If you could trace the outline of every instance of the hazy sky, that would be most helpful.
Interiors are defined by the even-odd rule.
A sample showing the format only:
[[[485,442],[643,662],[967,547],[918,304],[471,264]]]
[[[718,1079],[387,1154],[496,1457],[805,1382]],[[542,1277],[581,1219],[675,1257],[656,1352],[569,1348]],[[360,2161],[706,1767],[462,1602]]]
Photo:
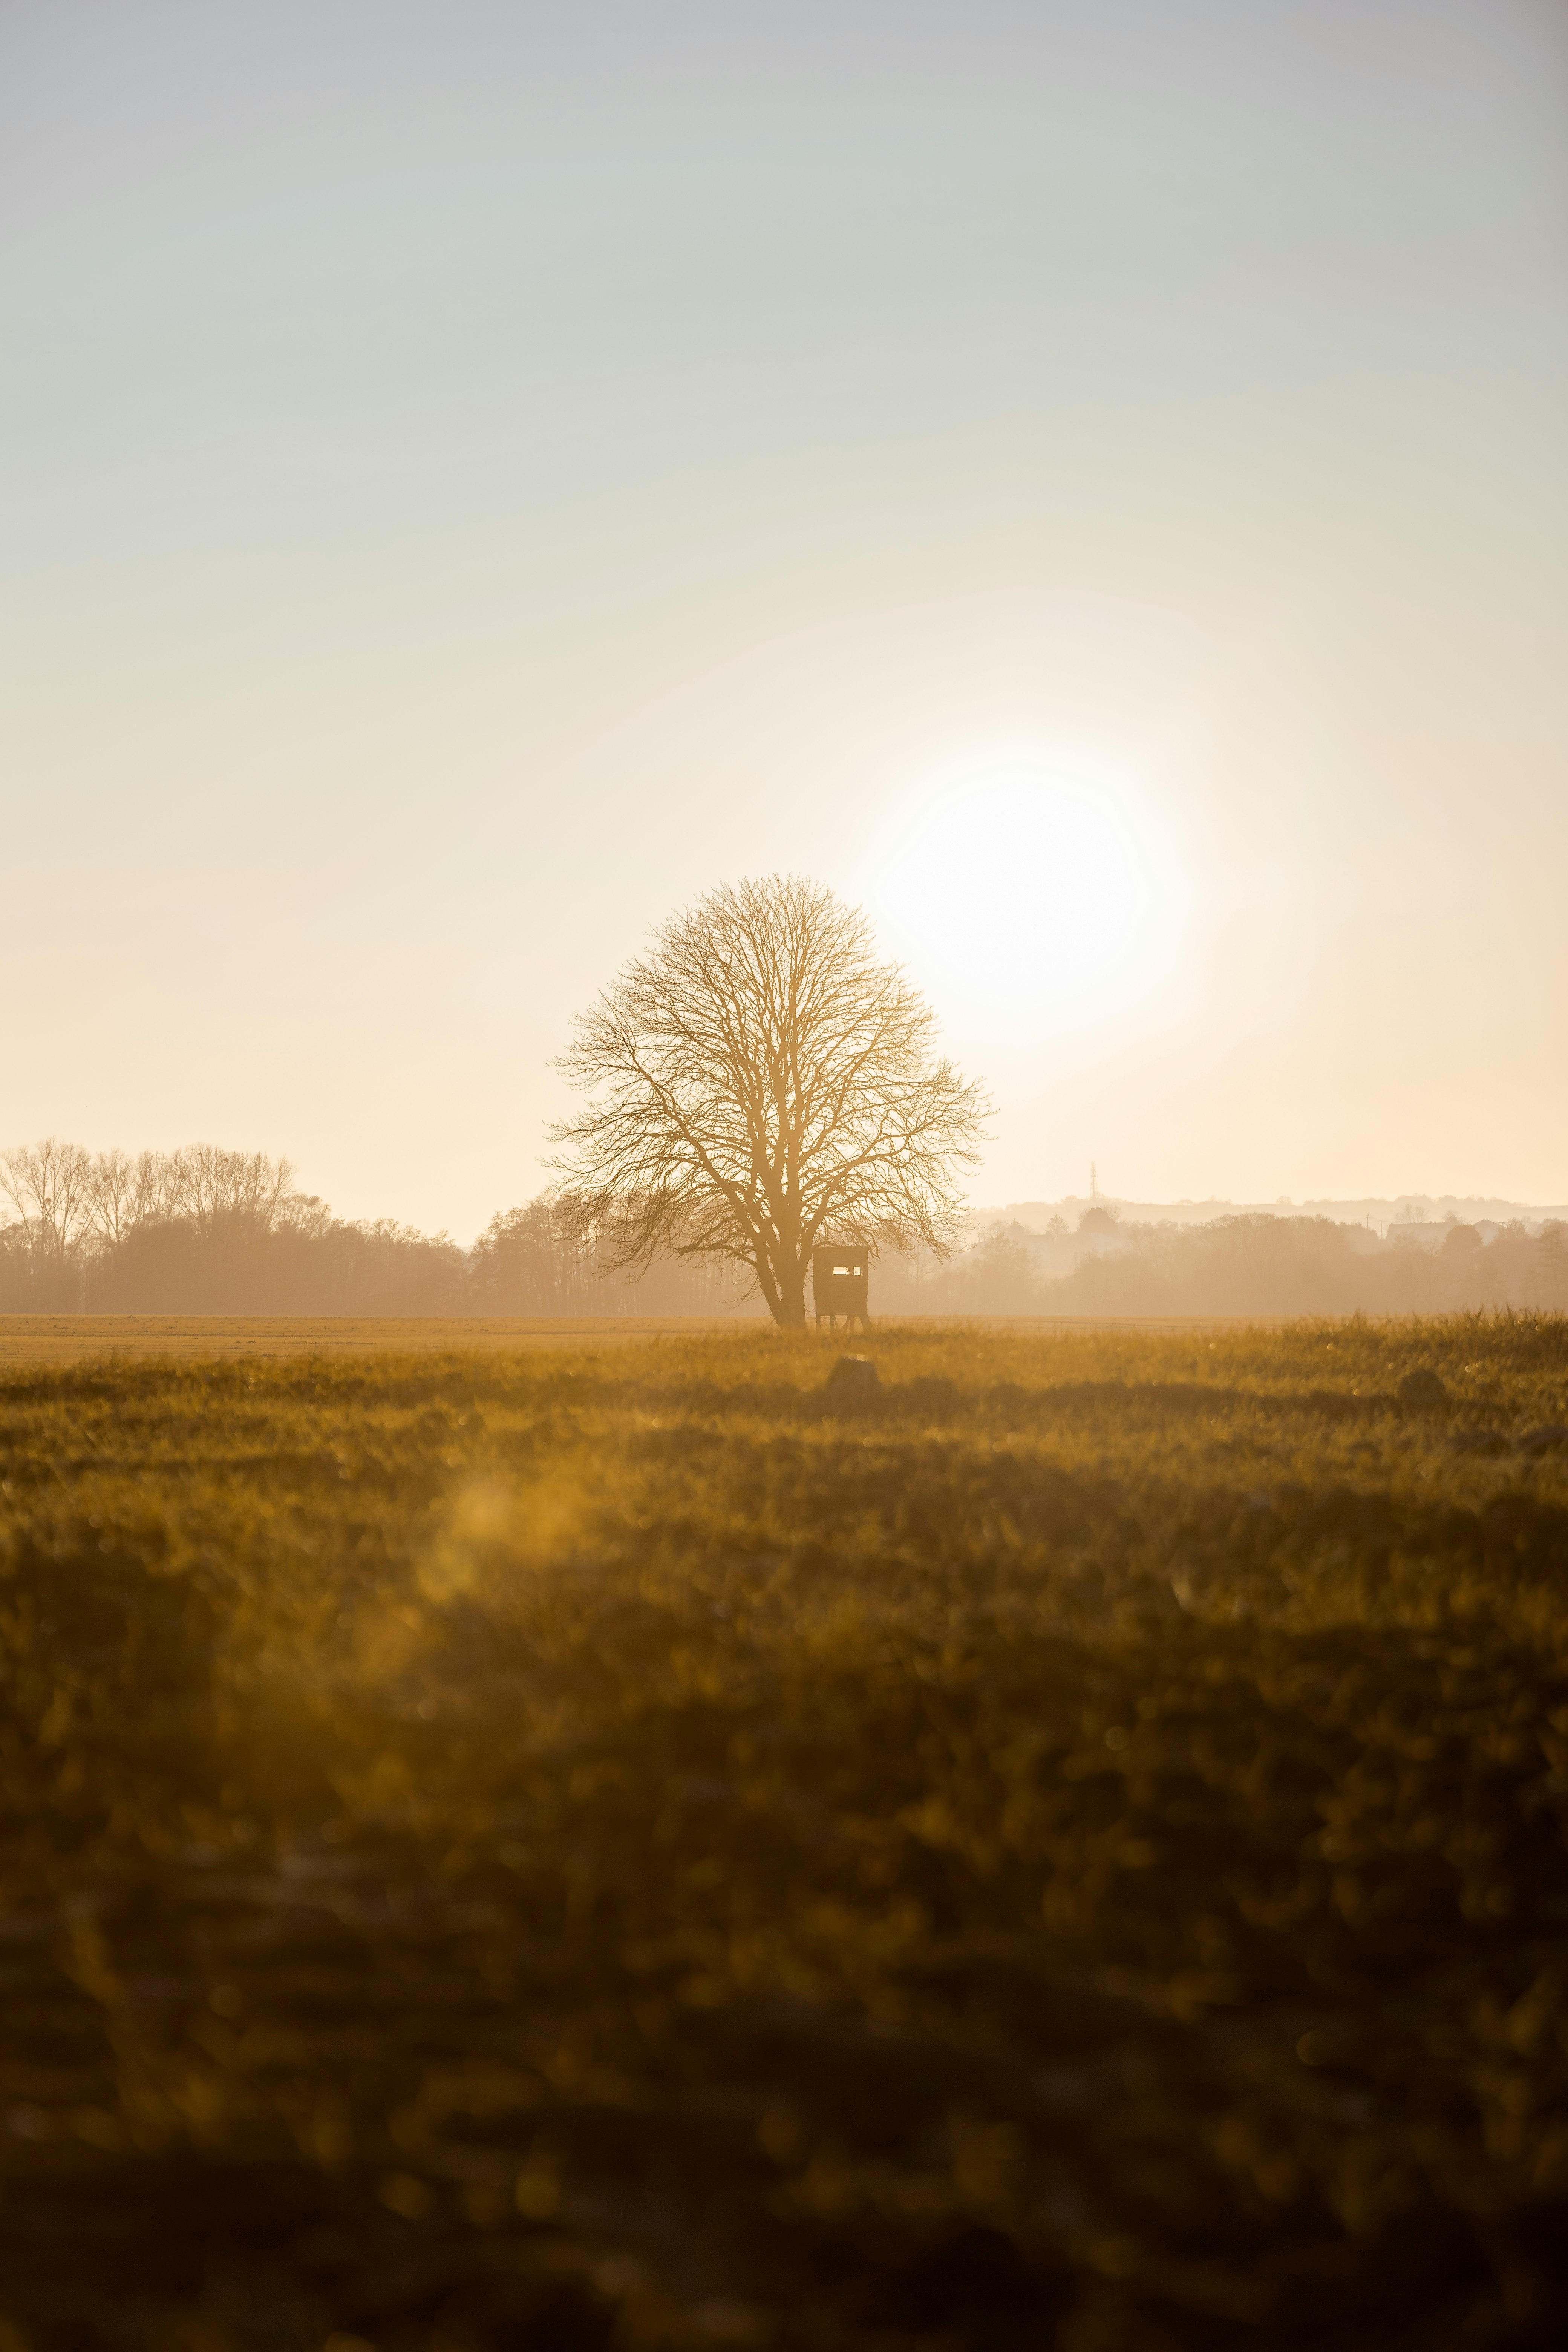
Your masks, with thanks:
[[[532,1190],[567,1023],[664,914],[721,878],[793,867],[865,902],[998,1104],[984,1200],[1104,1188],[1141,1198],[1458,1190],[1558,1201],[1568,1186],[1568,12],[1560,0],[798,0],[792,5],[358,0],[0,0],[0,1145],[58,1131],[96,1145],[211,1140],[287,1152],[337,1208],[471,1232]]]

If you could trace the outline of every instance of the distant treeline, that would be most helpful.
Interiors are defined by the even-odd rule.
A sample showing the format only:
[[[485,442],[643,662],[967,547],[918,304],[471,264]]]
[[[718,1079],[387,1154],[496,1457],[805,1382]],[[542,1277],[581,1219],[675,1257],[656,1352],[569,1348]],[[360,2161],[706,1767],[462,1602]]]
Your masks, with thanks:
[[[1317,1217],[1241,1213],[1198,1225],[1134,1225],[1119,1229],[1100,1212],[1096,1231],[1077,1237],[1077,1261],[1064,1274],[1052,1265],[1073,1253],[1073,1236],[1042,1244],[1021,1227],[994,1229],[958,1262],[926,1273],[919,1307],[904,1307],[898,1295],[910,1286],[902,1273],[877,1286],[883,1311],[1075,1315],[1438,1313],[1492,1307],[1568,1308],[1568,1225],[1553,1221],[1533,1234],[1521,1222],[1503,1226],[1489,1243],[1473,1226],[1453,1223],[1435,1246],[1394,1230],[1384,1243],[1362,1227]]]
[[[569,1195],[556,1188],[497,1215],[471,1247],[387,1220],[346,1223],[298,1186],[288,1160],[203,1146],[133,1157],[54,1141],[0,1154],[0,1312],[494,1317],[714,1316],[763,1311],[743,1269],[720,1262],[663,1257],[639,1276],[606,1269]],[[1470,1225],[1453,1224],[1435,1248],[1397,1234],[1380,1244],[1365,1229],[1315,1217],[1237,1214],[1196,1226],[1117,1226],[1096,1211],[1075,1236],[996,1227],[952,1259],[879,1260],[872,1272],[873,1314],[962,1315],[1428,1313],[1500,1306],[1568,1308],[1568,1224],[1506,1225],[1489,1243]]]
[[[0,1155],[0,1312],[273,1315],[558,1317],[718,1314],[760,1310],[738,1269],[710,1262],[663,1260],[639,1277],[608,1271],[559,1190],[497,1215],[471,1248],[389,1220],[345,1222],[298,1186],[288,1160],[199,1145],[170,1153],[97,1153],[53,1139]]]

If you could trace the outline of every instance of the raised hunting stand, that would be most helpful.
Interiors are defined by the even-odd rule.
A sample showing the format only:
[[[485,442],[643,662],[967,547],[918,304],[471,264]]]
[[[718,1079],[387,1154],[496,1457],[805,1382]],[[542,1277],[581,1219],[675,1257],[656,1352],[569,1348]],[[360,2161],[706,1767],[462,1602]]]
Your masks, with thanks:
[[[840,1316],[851,1324],[858,1318],[864,1328],[869,1329],[868,1303],[868,1254],[862,1244],[823,1244],[812,1253],[813,1286],[816,1323],[818,1329],[826,1314],[833,1329]]]

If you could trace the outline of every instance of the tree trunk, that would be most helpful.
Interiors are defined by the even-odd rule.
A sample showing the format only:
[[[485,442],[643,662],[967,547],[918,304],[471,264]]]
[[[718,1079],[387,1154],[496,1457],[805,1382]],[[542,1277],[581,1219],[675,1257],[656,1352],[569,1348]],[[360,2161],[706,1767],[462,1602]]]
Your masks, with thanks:
[[[779,1328],[788,1329],[804,1329],[805,1326],[805,1269],[803,1264],[784,1269],[779,1285],[779,1301],[774,1312]]]

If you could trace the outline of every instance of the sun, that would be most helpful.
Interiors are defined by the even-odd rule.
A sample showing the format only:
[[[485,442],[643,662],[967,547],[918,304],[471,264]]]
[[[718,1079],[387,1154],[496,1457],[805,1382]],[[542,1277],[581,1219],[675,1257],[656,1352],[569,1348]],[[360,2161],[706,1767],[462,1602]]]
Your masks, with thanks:
[[[893,942],[921,976],[952,998],[1024,1013],[1077,1002],[1106,991],[1135,959],[1151,929],[1157,894],[1148,857],[1123,806],[1114,795],[1070,773],[1025,761],[965,774],[926,803],[893,845],[879,877],[878,903]]]

